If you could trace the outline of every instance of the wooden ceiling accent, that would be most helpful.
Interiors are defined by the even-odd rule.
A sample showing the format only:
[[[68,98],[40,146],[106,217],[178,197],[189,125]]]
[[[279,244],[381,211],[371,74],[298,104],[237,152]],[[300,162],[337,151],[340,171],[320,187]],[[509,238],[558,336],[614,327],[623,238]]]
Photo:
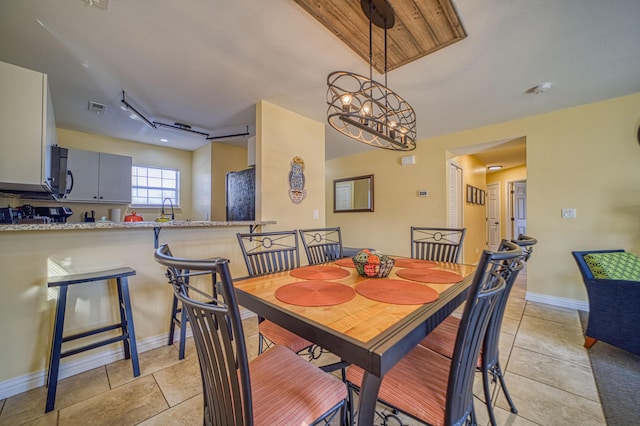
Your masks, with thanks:
[[[387,69],[390,71],[465,38],[466,34],[451,0],[388,0],[395,13],[395,25],[387,31]],[[362,10],[360,0],[293,0],[334,34],[369,64],[369,20]],[[380,73],[384,73],[384,30],[373,25],[373,66]]]

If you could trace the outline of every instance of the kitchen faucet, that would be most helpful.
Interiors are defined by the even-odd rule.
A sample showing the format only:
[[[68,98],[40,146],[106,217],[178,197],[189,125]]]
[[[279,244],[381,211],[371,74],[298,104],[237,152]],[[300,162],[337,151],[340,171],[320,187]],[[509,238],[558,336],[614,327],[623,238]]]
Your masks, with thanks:
[[[175,220],[175,217],[173,204],[171,199],[167,197],[167,198],[164,199],[162,203],[161,216],[162,217],[164,218],[165,212],[165,202],[168,200],[170,204],[171,210],[171,220]]]

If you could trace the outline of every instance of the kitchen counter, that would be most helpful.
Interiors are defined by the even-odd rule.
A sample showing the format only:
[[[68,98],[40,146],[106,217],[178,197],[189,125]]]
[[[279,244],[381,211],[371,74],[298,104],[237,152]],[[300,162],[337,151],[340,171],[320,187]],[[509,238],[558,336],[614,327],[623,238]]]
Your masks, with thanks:
[[[176,228],[219,227],[248,226],[253,230],[256,227],[262,225],[275,224],[275,221],[202,221],[176,220],[175,221],[159,222],[152,221],[134,222],[109,222],[111,221],[54,223],[46,224],[0,224],[0,232],[13,231],[47,231],[112,229]]]
[[[0,225],[0,269],[3,275],[0,285],[0,321],[5,325],[0,333],[3,343],[0,347],[0,402],[8,396],[28,390],[45,381],[58,293],[47,286],[50,277],[68,274],[79,274],[130,266],[137,274],[129,278],[129,288],[139,354],[151,349],[166,347],[174,291],[166,278],[166,268],[155,261],[153,248],[155,231],[160,230],[159,244],[167,243],[175,256],[195,259],[221,257],[229,259],[232,276],[238,279],[248,274],[236,234],[238,232],[248,232],[250,226],[266,225],[262,228],[275,228],[274,222],[257,221],[235,222],[196,221],[150,222],[131,223],[88,223]],[[115,294],[112,284],[105,282],[95,282],[71,288],[65,323],[65,333],[74,334],[84,332],[89,326],[114,324],[119,318],[118,308],[113,309]],[[61,377],[95,368],[122,358],[122,343],[115,344],[67,357],[61,363]],[[196,280],[192,284],[208,288],[203,277],[202,282]],[[87,343],[97,341],[100,336],[92,336]],[[148,367],[141,357],[142,369]]]
[[[180,229],[205,227],[210,228],[224,228],[245,226],[249,226],[249,232],[253,232],[258,226],[272,224],[276,221],[206,221],[175,220],[163,222],[150,221],[134,222],[120,222],[102,221],[90,222],[35,224],[4,224],[0,225],[0,232],[7,231],[61,231],[126,229],[130,230],[153,229],[154,233],[153,240],[153,244],[154,248],[158,248],[160,231],[165,228],[176,228]]]

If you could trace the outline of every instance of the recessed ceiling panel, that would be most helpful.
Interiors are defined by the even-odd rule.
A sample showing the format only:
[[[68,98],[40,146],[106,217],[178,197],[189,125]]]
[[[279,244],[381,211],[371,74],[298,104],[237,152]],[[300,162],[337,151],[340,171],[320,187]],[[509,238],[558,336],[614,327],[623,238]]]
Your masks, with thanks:
[[[387,70],[390,71],[465,38],[466,34],[451,0],[389,0],[395,15],[395,25],[387,31]],[[363,12],[359,0],[293,0],[353,50],[368,63],[369,59],[369,20]],[[384,73],[384,30],[373,25],[373,66],[380,73]]]

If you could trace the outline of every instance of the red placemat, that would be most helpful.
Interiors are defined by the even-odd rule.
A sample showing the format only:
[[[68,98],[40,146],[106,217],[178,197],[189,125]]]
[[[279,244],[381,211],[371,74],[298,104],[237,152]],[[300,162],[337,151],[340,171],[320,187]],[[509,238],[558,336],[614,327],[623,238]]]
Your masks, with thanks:
[[[285,285],[279,288],[275,292],[276,298],[286,303],[301,306],[306,306],[310,307],[317,306],[329,306],[344,303],[352,299],[356,293],[354,289],[346,285],[338,283],[319,280],[308,280]]]
[[[403,268],[413,268],[417,269],[422,268],[432,268],[438,265],[433,261],[417,259],[405,258],[395,258],[395,266]]]
[[[342,258],[335,261],[335,264],[344,267],[348,267],[355,268],[355,266],[353,263],[352,258],[348,257],[349,258]]]
[[[370,279],[362,282],[356,286],[356,291],[361,295],[370,299],[387,303],[403,305],[409,305],[429,303],[439,298],[439,293],[433,289],[425,285],[407,281],[391,279]]]
[[[307,266],[295,269],[290,271],[290,275],[297,278],[313,280],[331,280],[344,278],[350,275],[349,271],[343,269],[338,267],[322,265],[315,265],[311,266]]]
[[[434,269],[428,269],[422,268],[420,269],[404,269],[396,271],[396,275],[406,279],[428,283],[447,284],[452,283],[456,283],[462,280],[463,278],[460,274],[453,272]]]

